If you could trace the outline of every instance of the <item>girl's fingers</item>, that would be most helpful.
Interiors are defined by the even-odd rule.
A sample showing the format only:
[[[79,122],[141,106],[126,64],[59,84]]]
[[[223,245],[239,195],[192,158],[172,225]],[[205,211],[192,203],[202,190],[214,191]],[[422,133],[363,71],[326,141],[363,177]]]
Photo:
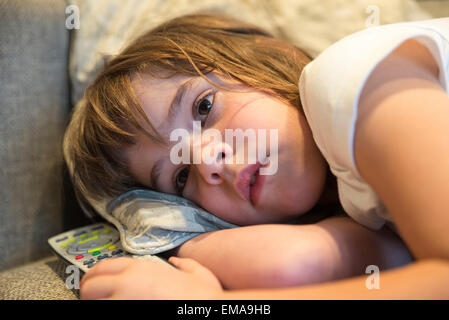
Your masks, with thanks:
[[[116,285],[116,281],[115,283],[116,277],[113,275],[98,275],[100,276],[93,277],[84,282],[83,286],[80,289],[80,293],[81,299],[85,300],[106,299],[112,296],[114,292]]]
[[[196,261],[192,259],[188,258],[181,258],[173,256],[167,260],[171,263],[176,267],[182,271],[199,276],[203,279],[208,281],[209,283],[221,288],[220,282],[212,272],[208,269]]]
[[[116,274],[120,272],[126,268],[129,264],[133,262],[133,258],[110,258],[102,261],[97,264],[84,275],[80,283],[81,288],[87,280],[94,277],[101,275],[109,275]]]
[[[190,273],[194,273],[199,271],[197,270],[203,267],[197,262],[189,258],[181,258],[173,256],[167,260],[171,263],[176,267],[181,270]]]
[[[196,261],[192,259],[188,258],[183,258],[172,256],[167,260],[171,263],[176,267],[183,271],[184,271],[188,273],[199,274],[209,274],[210,270],[206,268]]]

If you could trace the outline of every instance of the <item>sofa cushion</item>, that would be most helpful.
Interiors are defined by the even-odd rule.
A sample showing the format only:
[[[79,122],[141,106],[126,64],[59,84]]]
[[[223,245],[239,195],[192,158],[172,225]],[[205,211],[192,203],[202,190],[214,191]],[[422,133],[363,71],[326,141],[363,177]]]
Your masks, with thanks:
[[[62,137],[68,120],[70,107],[69,100],[68,60],[69,42],[69,32],[65,27],[65,0],[0,0],[0,173],[0,271],[50,255],[50,249],[46,242],[49,237],[66,229],[63,212],[63,174]]]
[[[66,281],[69,276],[74,276],[73,272],[66,273],[66,263],[55,256],[51,256],[41,260],[18,267],[4,271],[0,273],[0,300],[74,300],[79,298],[79,289],[68,289],[66,286]],[[73,283],[70,278],[68,283]]]

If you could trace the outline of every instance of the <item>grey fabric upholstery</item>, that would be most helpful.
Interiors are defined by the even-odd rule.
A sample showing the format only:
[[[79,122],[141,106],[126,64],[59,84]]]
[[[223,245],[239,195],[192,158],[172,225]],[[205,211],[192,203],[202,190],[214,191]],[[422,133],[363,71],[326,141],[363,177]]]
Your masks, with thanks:
[[[60,259],[54,256],[50,256],[41,260],[18,267],[0,273],[0,298],[10,300],[33,300],[37,299],[42,300],[71,300],[79,298],[79,290],[75,289],[68,289],[65,284],[68,277],[74,273],[70,272],[66,273],[66,264]]]
[[[50,255],[49,247],[46,242],[47,238],[63,230],[63,181],[63,160],[61,147],[62,137],[69,113],[69,91],[67,71],[69,42],[69,33],[65,26],[65,2],[61,0],[44,1],[36,0],[17,1],[13,0],[0,0],[0,169],[0,271],[8,268]]]
[[[68,75],[68,64],[70,33],[65,27],[65,0],[0,0],[0,272],[0,299],[72,299],[77,297],[65,288],[65,283],[58,274],[62,270],[56,257],[41,260],[52,255],[46,240],[51,236],[71,228],[89,223],[83,216],[73,196],[73,190],[64,166],[62,151],[62,137],[69,118],[70,107],[70,89]]]

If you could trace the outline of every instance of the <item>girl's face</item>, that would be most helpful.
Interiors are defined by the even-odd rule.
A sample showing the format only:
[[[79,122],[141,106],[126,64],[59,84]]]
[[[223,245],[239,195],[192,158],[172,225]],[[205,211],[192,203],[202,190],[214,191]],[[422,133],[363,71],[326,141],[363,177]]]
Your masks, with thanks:
[[[305,213],[315,205],[323,191],[326,177],[326,164],[312,137],[310,129],[303,115],[294,107],[267,94],[227,80],[215,73],[210,73],[207,78],[220,86],[246,92],[235,92],[218,89],[199,76],[193,77],[179,75],[168,79],[158,79],[145,74],[132,77],[132,87],[144,111],[156,130],[168,142],[168,147],[153,142],[143,134],[138,135],[136,144],[125,150],[132,174],[142,184],[156,191],[180,195],[196,203],[219,218],[238,225],[245,225],[278,222]],[[223,143],[210,144],[211,140],[203,139],[200,150],[191,146],[191,159],[194,152],[205,152],[207,145],[209,154],[221,155],[212,163],[205,161],[175,164],[170,155],[170,150],[180,141],[170,141],[170,133],[176,129],[184,129],[192,134],[195,121],[201,121],[203,136],[206,129],[212,128],[219,131],[223,139]],[[266,154],[270,162],[264,167],[277,164],[276,173],[269,175],[257,175],[254,185],[249,185],[253,171],[247,155],[248,145],[246,137],[243,149],[238,149],[235,138],[232,148],[225,143],[225,129],[240,129],[244,132],[249,129],[257,134],[258,129],[266,129]],[[277,147],[270,139],[270,129],[277,129]],[[244,163],[239,162],[236,158],[244,152]],[[277,159],[273,158],[275,147],[277,151]],[[246,168],[246,174],[242,172]]]

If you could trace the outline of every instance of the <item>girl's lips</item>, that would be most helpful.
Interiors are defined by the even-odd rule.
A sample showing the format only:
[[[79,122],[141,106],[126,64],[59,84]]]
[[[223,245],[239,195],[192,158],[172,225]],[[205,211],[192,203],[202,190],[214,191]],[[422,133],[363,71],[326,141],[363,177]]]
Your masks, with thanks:
[[[252,203],[255,208],[259,202],[260,197],[265,181],[266,177],[265,175],[261,175],[257,172],[254,183],[250,188],[250,198]]]
[[[258,175],[258,170],[263,166],[258,162],[255,164],[249,165],[240,171],[238,175],[237,180],[235,184],[235,188],[242,197],[253,204],[255,207],[259,201],[261,192],[265,181],[265,176]],[[251,177],[256,174],[254,185],[250,186]]]

